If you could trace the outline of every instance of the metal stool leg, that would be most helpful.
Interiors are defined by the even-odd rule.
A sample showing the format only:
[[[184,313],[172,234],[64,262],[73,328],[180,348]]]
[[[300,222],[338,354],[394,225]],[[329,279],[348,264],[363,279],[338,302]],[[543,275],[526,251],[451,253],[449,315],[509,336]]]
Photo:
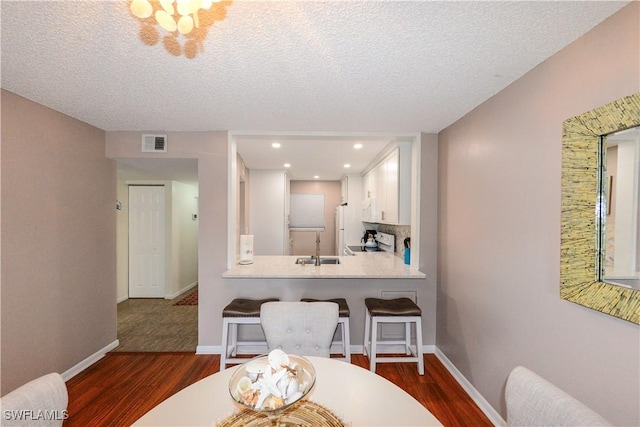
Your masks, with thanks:
[[[227,318],[223,318],[223,325],[222,334],[221,349],[220,372],[226,369],[227,360],[228,352],[228,335],[229,323]]]
[[[377,329],[378,321],[376,317],[372,315],[371,328],[371,346],[369,358],[370,358],[370,371],[375,372],[377,360]]]
[[[366,357],[369,353],[368,348],[370,336],[370,328],[371,318],[370,314],[368,310],[366,310],[365,321],[364,341],[363,344],[363,353]]]
[[[238,323],[234,322],[232,323],[231,324],[231,356],[234,357],[237,355],[237,351],[238,331]]]
[[[418,361],[418,369],[419,375],[424,375],[424,361],[422,341],[422,334],[421,319],[422,318],[418,317],[416,323],[416,346]]]
[[[351,363],[350,337],[350,328],[349,317],[344,318],[343,327],[343,348],[346,362]]]
[[[340,327],[341,333],[341,343],[342,355],[346,357],[346,348],[345,335],[344,337],[345,331],[344,318],[339,318],[338,323],[338,327]]]
[[[411,353],[411,348],[410,350],[411,342],[411,322],[406,322],[405,325],[405,349],[406,355],[410,355]]]

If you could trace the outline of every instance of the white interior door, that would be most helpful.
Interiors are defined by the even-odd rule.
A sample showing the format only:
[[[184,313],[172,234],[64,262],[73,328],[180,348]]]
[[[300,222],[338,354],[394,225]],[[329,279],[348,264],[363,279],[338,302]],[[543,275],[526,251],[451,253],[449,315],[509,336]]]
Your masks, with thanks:
[[[164,186],[133,186],[129,187],[129,298],[159,298],[165,296],[165,215]]]

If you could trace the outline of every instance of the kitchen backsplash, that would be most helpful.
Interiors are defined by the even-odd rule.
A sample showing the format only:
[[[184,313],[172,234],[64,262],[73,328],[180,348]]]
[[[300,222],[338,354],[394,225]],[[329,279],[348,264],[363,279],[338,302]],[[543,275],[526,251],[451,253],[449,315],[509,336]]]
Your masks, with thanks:
[[[411,227],[408,225],[395,225],[379,224],[378,231],[389,234],[395,235],[395,249],[394,251],[396,256],[400,257],[404,257],[403,249],[404,251],[404,246],[403,242],[406,237],[410,237],[411,233]]]

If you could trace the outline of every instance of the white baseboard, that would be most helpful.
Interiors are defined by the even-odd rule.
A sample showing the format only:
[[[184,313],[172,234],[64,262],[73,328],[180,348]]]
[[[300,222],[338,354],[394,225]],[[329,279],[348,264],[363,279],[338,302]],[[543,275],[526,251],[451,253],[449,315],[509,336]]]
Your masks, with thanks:
[[[92,355],[83,360],[79,363],[74,366],[61,374],[65,382],[72,378],[79,373],[86,369],[93,364],[105,356],[107,352],[108,352],[115,348],[119,345],[119,340],[116,340],[111,343]]]
[[[198,281],[196,281],[192,283],[172,294],[166,294],[163,299],[173,299],[186,292],[198,285]],[[116,302],[117,304],[126,300],[130,298],[126,295],[124,296],[118,297]]]
[[[200,355],[209,354],[221,354],[222,348],[223,347],[219,345],[217,346],[208,346],[198,345],[196,348],[196,354]]]
[[[434,354],[436,351],[436,346],[434,345],[423,345],[423,353],[426,354]]]
[[[494,426],[505,426],[506,423],[499,414],[486,400],[443,353],[435,346],[435,355],[456,380],[463,388],[471,398],[478,406],[483,413],[487,416]]]
[[[165,294],[164,300],[165,299],[173,299],[186,292],[198,285],[198,281],[196,281],[192,283],[172,294]]]

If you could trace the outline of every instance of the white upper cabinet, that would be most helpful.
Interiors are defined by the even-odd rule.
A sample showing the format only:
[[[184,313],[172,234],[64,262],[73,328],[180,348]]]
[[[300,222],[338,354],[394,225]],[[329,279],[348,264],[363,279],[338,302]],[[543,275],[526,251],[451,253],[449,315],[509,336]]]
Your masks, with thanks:
[[[345,205],[356,206],[360,207],[362,200],[362,192],[363,178],[359,175],[346,175],[342,177],[341,184],[341,204]]]
[[[364,176],[365,197],[375,198],[376,208],[375,222],[386,224],[403,225],[410,225],[411,195],[411,143],[398,143],[397,147],[390,152]]]
[[[375,168],[366,174],[363,178],[363,199],[374,198],[376,195],[376,174],[377,172]]]

